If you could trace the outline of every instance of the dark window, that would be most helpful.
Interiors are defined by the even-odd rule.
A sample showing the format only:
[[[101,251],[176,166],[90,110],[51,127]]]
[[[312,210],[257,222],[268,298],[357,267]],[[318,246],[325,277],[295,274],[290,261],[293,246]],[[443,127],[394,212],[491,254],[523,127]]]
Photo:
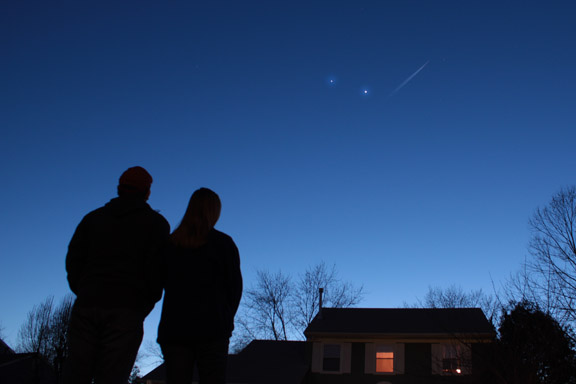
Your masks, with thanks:
[[[444,358],[442,362],[442,366],[443,372],[450,373],[461,373],[461,370],[459,360],[456,358]]]
[[[461,345],[453,344],[444,344],[443,349],[442,370],[444,373],[455,374],[462,374],[462,349]]]
[[[323,348],[323,371],[332,372],[339,372],[340,370],[341,346],[338,344],[325,344]]]

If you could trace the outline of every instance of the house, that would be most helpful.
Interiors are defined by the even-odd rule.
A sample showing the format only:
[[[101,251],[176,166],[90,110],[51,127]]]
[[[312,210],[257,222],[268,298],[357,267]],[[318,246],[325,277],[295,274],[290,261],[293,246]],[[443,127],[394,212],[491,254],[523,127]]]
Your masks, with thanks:
[[[397,384],[412,383],[478,383],[486,372],[490,344],[495,338],[495,330],[479,308],[429,309],[371,309],[349,308],[323,308],[306,329],[305,334],[308,343],[312,344],[310,382],[322,384],[327,383]]]
[[[495,339],[495,330],[479,308],[439,309],[410,309],[322,308],[305,331],[306,341],[275,341],[255,340],[239,353],[229,357],[227,376],[228,383],[259,384],[412,384],[453,383],[469,384],[481,382],[487,370],[490,343]],[[165,371],[162,365],[143,378],[144,384],[160,384],[165,382]]]
[[[227,369],[227,382],[231,384],[285,384],[302,383],[308,371],[309,366],[306,348],[307,344],[303,341],[288,341],[254,340],[238,354],[229,355]],[[165,372],[164,363],[140,379],[143,384],[165,384]],[[197,383],[198,378],[195,373],[193,383]]]
[[[0,340],[0,356],[12,355],[16,353],[1,339]]]
[[[43,357],[36,353],[16,353],[5,343],[0,338],[0,383],[21,384],[57,384],[57,379],[53,370]]]

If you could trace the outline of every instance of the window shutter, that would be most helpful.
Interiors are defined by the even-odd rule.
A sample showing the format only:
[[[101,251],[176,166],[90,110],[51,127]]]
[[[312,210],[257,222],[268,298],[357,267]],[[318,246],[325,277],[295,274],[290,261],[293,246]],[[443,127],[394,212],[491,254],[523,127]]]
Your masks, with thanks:
[[[440,375],[442,372],[442,349],[441,344],[431,344],[431,350],[432,360],[431,364],[432,368],[432,374],[435,375]]]
[[[472,374],[472,349],[471,351],[472,345],[470,344],[462,344],[461,347],[462,355],[461,359],[462,363],[462,374],[464,375],[468,375]]]
[[[368,374],[374,374],[376,369],[375,345],[374,343],[366,343],[365,348],[365,373]]]
[[[394,373],[397,374],[404,374],[405,358],[405,345],[402,343],[398,343],[394,345]]]
[[[341,372],[344,373],[350,373],[351,371],[351,343],[343,343],[341,346]]]
[[[312,372],[321,372],[322,370],[322,358],[323,360],[322,351],[322,343],[318,342],[314,342],[313,344],[312,357]]]

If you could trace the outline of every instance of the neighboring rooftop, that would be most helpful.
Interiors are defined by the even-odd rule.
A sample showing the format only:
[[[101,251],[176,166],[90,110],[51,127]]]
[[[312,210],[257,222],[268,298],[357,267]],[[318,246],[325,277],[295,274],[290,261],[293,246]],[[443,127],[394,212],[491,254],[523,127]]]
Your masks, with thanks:
[[[11,355],[15,354],[14,350],[12,350],[1,338],[0,340],[0,356],[3,355]]]
[[[227,369],[227,382],[249,384],[289,384],[301,382],[309,368],[306,357],[306,343],[299,341],[254,340],[238,354],[229,355]],[[165,368],[163,363],[144,377],[141,381],[165,381]],[[195,373],[195,381],[198,378]]]
[[[301,382],[308,370],[308,360],[306,357],[306,343],[302,341],[290,341],[254,340],[243,350],[230,361],[228,376],[230,382],[257,384],[268,384],[272,383],[279,384]],[[253,368],[258,366],[258,370]],[[282,372],[281,376],[278,372]]]
[[[435,335],[458,334],[472,334],[490,337],[494,335],[494,329],[480,308],[423,309],[407,308],[384,309],[380,308],[323,308],[321,314],[316,316],[304,332],[307,337],[318,335],[355,335],[359,336],[366,335]]]

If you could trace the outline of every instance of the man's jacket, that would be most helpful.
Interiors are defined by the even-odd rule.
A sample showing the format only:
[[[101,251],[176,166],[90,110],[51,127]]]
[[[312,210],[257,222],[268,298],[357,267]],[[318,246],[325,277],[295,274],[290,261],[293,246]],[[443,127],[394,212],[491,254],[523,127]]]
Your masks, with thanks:
[[[157,270],[161,264],[162,251],[167,242],[170,230],[169,225],[162,215],[156,212],[143,200],[124,198],[119,197],[112,200],[104,206],[91,212],[85,216],[78,226],[69,245],[66,263],[70,288],[77,296],[76,305],[86,307],[115,308],[132,308],[146,316],[162,296],[162,285],[157,276]]]

